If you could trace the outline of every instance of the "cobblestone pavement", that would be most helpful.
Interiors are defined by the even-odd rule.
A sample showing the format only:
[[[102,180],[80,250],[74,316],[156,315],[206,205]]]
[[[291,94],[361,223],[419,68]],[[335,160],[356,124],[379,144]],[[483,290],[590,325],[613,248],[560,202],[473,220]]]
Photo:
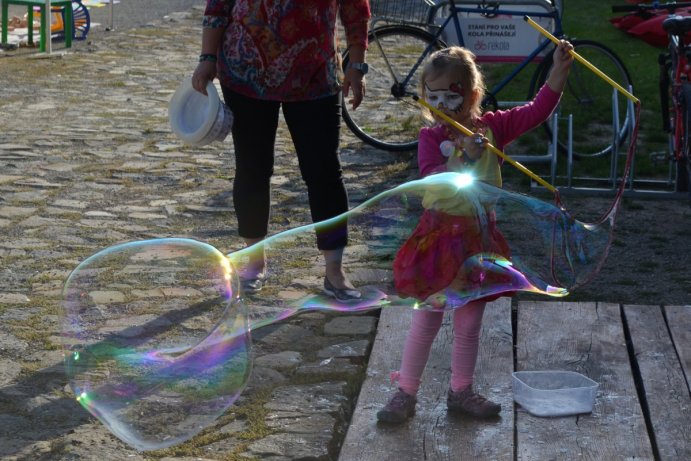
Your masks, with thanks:
[[[0,460],[266,459],[274,461],[294,459],[335,460],[364,371],[377,320],[376,313],[353,315],[309,313],[266,328],[254,337],[255,368],[246,393],[210,430],[183,445],[163,451],[141,453],[125,445],[75,402],[63,371],[59,320],[61,289],[70,271],[88,256],[115,243],[158,237],[192,237],[229,252],[240,247],[230,201],[233,158],[230,142],[197,148],[183,146],[169,130],[166,104],[181,81],[192,72],[198,51],[202,10],[198,6],[189,11],[171,14],[153,25],[101,34],[87,43],[79,42],[63,55],[61,45],[54,45],[54,57],[41,59],[28,49],[0,52],[0,314]],[[372,150],[355,141],[344,126],[342,158],[352,205],[410,177],[410,157]],[[273,233],[310,222],[306,195],[284,125],[280,128],[274,184]],[[317,264],[286,290],[293,296],[318,287],[323,268]],[[374,276],[366,270],[352,272],[355,283],[366,283]]]

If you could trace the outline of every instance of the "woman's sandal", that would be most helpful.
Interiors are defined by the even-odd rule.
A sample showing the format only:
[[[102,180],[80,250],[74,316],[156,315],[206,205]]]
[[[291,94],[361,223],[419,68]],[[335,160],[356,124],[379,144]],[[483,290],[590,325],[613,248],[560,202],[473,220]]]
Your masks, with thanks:
[[[262,273],[257,274],[253,277],[249,278],[241,278],[240,281],[242,292],[246,294],[253,294],[259,292],[263,288],[266,277],[266,273],[262,272]]]
[[[325,275],[324,280],[324,292],[328,295],[340,301],[348,301],[359,300],[362,296],[360,291],[355,289],[347,288],[340,289],[333,286],[333,285]]]

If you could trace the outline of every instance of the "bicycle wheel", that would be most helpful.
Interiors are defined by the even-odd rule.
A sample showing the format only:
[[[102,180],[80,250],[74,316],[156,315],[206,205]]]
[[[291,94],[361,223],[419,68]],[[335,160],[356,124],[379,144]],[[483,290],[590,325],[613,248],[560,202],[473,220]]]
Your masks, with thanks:
[[[72,15],[73,19],[72,38],[75,40],[85,40],[90,29],[90,15],[88,9],[83,5],[81,1],[72,1],[72,8],[73,10]],[[52,39],[60,41],[65,39],[65,35],[64,26],[56,33],[52,34]],[[65,14],[64,7],[53,7],[52,11],[59,14],[64,25],[65,19]]]
[[[688,188],[691,183],[691,84],[685,83],[682,87],[680,107],[682,113],[683,129],[680,134],[683,138],[680,143],[682,147],[681,156],[676,159],[676,190],[679,192],[689,192],[691,199],[691,190]]]
[[[615,138],[614,115],[614,97],[617,102],[617,113],[619,122],[618,135],[620,145],[624,143],[629,133],[630,118],[634,115],[628,112],[628,99],[617,90],[615,97],[613,87],[580,62],[573,62],[558,109],[561,116],[566,117],[571,113],[573,117],[573,154],[575,158],[604,156],[611,152]],[[629,73],[623,63],[611,49],[594,41],[586,40],[573,40],[574,51],[627,90],[632,83]],[[538,68],[538,85],[530,93],[536,92],[546,82],[553,60],[553,51]],[[567,141],[568,133],[566,129],[560,129],[558,132],[559,152],[567,153]],[[553,133],[548,125],[544,125],[550,140]]]
[[[346,97],[343,101],[343,117],[347,126],[358,138],[375,147],[389,151],[402,151],[416,149],[419,129],[424,125],[420,107],[410,96],[418,92],[421,66],[418,66],[412,76],[408,75],[430,45],[435,49],[442,49],[445,45],[428,32],[408,26],[384,26],[370,31],[367,58],[369,72],[366,77],[366,95],[360,106],[355,110],[348,106]],[[344,54],[344,67],[348,65],[349,56],[346,50]]]
[[[73,38],[76,40],[86,40],[90,27],[90,15],[88,9],[80,2],[73,2],[73,21],[74,25],[73,32]]]

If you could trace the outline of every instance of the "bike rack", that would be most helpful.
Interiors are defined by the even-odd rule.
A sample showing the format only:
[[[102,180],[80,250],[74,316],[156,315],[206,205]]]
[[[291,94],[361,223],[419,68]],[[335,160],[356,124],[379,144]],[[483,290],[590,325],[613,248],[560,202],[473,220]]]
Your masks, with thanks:
[[[574,174],[575,166],[573,152],[573,114],[563,116],[555,111],[550,120],[550,125],[552,132],[552,138],[548,145],[547,153],[543,155],[522,155],[512,157],[518,162],[528,164],[549,164],[550,168],[549,180],[551,184],[558,188],[561,195],[607,195],[615,193],[623,181],[625,182],[624,196],[629,196],[680,199],[688,197],[687,193],[674,191],[673,170],[675,166],[672,158],[670,162],[669,174],[667,180],[635,178],[635,155],[632,159],[630,169],[626,178],[622,178],[618,170],[620,166],[619,157],[628,153],[620,151],[620,133],[623,123],[629,124],[628,134],[633,133],[635,122],[633,101],[627,100],[627,114],[624,121],[619,120],[619,105],[616,88],[614,89],[612,99],[612,117],[613,135],[609,174],[603,177],[589,176],[579,176]],[[566,174],[561,176],[556,174],[559,160],[558,147],[558,133],[560,121],[566,121],[567,139]],[[530,190],[542,191],[547,192],[545,188],[531,181]],[[591,184],[606,183],[603,187],[581,185],[584,183]]]
[[[519,163],[530,164],[550,163],[550,183],[555,184],[557,176],[556,177],[558,153],[558,126],[559,114],[556,112],[552,115],[550,124],[552,131],[552,139],[548,144],[547,153],[543,155],[518,155],[511,157]],[[531,189],[534,187],[541,187],[531,181]],[[571,150],[569,147],[569,155]]]

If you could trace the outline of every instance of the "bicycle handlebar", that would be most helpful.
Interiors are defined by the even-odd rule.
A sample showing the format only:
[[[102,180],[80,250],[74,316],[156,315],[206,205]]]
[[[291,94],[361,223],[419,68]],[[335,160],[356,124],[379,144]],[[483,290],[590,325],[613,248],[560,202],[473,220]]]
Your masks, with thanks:
[[[626,5],[612,5],[612,12],[638,12],[662,10],[666,10],[671,13],[678,9],[682,8],[691,7],[691,2],[669,2],[667,3]]]

